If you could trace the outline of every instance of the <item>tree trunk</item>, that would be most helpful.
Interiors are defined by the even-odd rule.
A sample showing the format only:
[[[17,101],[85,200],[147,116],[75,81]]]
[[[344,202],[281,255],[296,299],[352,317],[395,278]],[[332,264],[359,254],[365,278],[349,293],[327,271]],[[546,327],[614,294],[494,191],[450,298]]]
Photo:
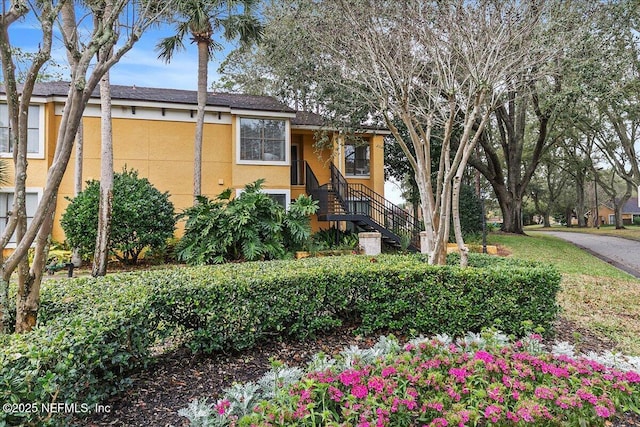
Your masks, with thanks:
[[[62,6],[61,13],[61,28],[63,36],[67,43],[76,50],[78,49],[78,42],[75,13],[75,6],[73,2],[67,2]],[[83,123],[81,119],[79,124],[75,142],[76,146],[75,151],[74,180],[74,197],[78,195],[82,190],[83,184],[82,170],[83,166]],[[82,259],[78,248],[73,248],[72,251],[71,261],[75,267],[80,267],[82,263]],[[70,50],[67,50],[67,58],[72,69],[77,66],[77,58],[72,54]]]
[[[622,212],[624,207],[632,194],[633,187],[630,182],[626,181],[626,190],[622,197],[616,202],[614,199],[614,205],[615,221],[616,229],[623,229],[625,228],[623,220]]]
[[[585,212],[584,182],[584,174],[580,170],[576,176],[576,214],[579,227],[586,227]]]
[[[101,168],[100,191],[98,226],[92,273],[94,277],[106,275],[109,253],[109,246],[111,223],[114,171],[113,173],[113,150],[112,135],[110,77],[108,71],[103,77],[100,84],[101,108]]]
[[[566,227],[571,228],[572,226],[572,221],[573,211],[571,207],[566,207],[565,210],[566,223]]]
[[[551,227],[550,220],[550,214],[548,211],[543,213],[543,227],[547,228]]]
[[[207,43],[202,41],[198,41],[198,61],[197,96],[197,106],[196,125],[194,145],[194,172],[193,189],[195,203],[197,196],[201,195],[202,155],[204,119],[207,96],[207,89],[208,67],[209,51]]]
[[[82,191],[83,183],[83,144],[84,140],[83,125],[82,121],[80,121],[76,138],[74,174],[74,196],[76,196]],[[73,248],[72,251],[71,261],[75,267],[80,267],[82,264],[82,258],[78,248]]]
[[[459,206],[461,185],[461,181],[459,175],[454,178],[452,201],[453,224],[454,228],[454,233],[458,249],[460,253],[460,267],[468,267],[468,255],[469,249],[464,243],[461,228]]]
[[[55,199],[51,210],[45,219],[38,233],[35,243],[34,258],[30,269],[19,289],[16,302],[16,316],[15,333],[21,333],[28,332],[36,326],[40,300],[40,289],[42,278],[48,255],[48,251],[50,243],[50,237],[55,215]]]
[[[501,229],[503,232],[519,234],[524,234],[524,231],[522,221],[522,201],[519,199],[515,199],[507,197],[506,201],[499,198],[500,205],[503,215],[503,223]]]

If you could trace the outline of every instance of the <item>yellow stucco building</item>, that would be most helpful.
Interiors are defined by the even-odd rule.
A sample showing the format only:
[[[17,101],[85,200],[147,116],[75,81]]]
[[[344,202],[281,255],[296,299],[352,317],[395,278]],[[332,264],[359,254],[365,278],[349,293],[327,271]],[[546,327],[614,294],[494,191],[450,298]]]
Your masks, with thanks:
[[[270,97],[209,93],[205,117],[202,162],[202,194],[213,198],[228,187],[239,191],[248,183],[264,178],[264,190],[285,205],[300,194],[309,193],[321,200],[322,209],[313,220],[314,229],[329,227],[323,221],[343,219],[356,222],[365,214],[382,228],[393,229],[388,215],[397,209],[384,200],[383,137],[388,132],[372,129],[363,130],[359,143],[341,143],[338,133],[329,133],[330,148],[318,149],[316,142],[318,132],[324,129],[322,121],[318,115],[298,112]],[[193,142],[195,129],[196,91],[112,85],[112,117],[115,172],[125,167],[136,170],[161,191],[167,191],[178,211],[193,204]],[[33,96],[29,117],[27,215],[34,211],[45,184],[46,173],[52,161],[62,110],[68,89],[67,82],[37,83]],[[83,121],[83,181],[100,178],[100,101],[97,91],[85,111]],[[60,186],[53,240],[63,241],[65,236],[58,222],[68,203],[67,197],[73,197],[75,173],[73,156]],[[11,158],[6,105],[0,96],[0,156]],[[0,227],[4,227],[13,199],[11,186],[0,187]]]

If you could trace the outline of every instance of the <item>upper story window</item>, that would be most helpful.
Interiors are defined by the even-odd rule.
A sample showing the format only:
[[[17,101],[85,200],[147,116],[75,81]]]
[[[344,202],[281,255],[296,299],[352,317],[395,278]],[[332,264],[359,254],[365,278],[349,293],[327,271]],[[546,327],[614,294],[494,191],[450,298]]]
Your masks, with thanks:
[[[366,143],[345,143],[345,174],[348,176],[370,176],[370,145],[367,141]]]
[[[276,119],[248,118],[239,118],[239,145],[238,149],[239,153],[238,160],[239,163],[257,163],[286,164],[288,160],[288,128],[286,120]]]
[[[30,157],[44,157],[44,133],[41,125],[44,121],[44,109],[38,105],[30,105],[28,115],[27,146],[27,151]],[[12,153],[13,149],[11,142],[11,132],[8,115],[8,109],[7,104],[0,104],[0,155],[8,155]]]

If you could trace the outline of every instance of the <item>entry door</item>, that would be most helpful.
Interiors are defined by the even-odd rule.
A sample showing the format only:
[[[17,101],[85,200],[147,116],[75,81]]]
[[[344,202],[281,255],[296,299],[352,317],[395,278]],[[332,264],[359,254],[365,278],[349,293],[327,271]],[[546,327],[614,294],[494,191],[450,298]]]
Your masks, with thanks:
[[[291,177],[291,185],[304,185],[303,164],[301,152],[301,147],[299,142],[292,142],[290,149],[291,167],[290,171]]]

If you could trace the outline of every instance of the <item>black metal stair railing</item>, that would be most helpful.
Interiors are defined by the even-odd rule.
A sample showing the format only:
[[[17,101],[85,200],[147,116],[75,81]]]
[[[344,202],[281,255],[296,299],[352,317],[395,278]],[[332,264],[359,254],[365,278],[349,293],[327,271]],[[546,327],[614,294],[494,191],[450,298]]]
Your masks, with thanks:
[[[304,169],[305,187],[307,194],[319,202],[319,208],[317,214],[320,220],[350,221],[365,229],[376,230],[382,233],[384,240],[397,246],[408,245],[408,249],[419,250],[421,225],[412,215],[363,184],[350,184],[334,165],[330,165],[331,177],[330,183],[321,185],[310,166],[305,162]]]
[[[391,238],[399,244],[405,239],[409,245],[416,249],[420,248],[420,238],[419,234],[422,228],[420,222],[409,213],[404,210],[363,184],[350,184],[334,165],[330,165],[331,171],[331,187],[327,197],[332,193],[338,204],[342,212],[346,215],[362,216],[379,227],[373,227],[383,232],[391,233]],[[329,202],[326,207],[331,208]]]

